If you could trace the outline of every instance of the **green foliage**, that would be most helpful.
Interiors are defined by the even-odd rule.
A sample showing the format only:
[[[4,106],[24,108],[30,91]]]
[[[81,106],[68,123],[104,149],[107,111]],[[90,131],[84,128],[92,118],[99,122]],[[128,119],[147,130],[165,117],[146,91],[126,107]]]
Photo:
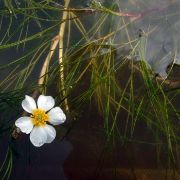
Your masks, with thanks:
[[[85,12],[77,11],[70,11],[67,29],[65,37],[67,40],[64,44],[64,49],[63,64],[58,64],[58,57],[56,51],[49,66],[47,73],[47,78],[42,86],[50,93],[53,88],[53,93],[55,93],[57,102],[60,103],[65,97],[59,95],[63,91],[57,82],[59,82],[60,66],[63,66],[65,70],[65,88],[70,107],[70,112],[79,112],[85,104],[94,106],[102,116],[104,120],[104,127],[107,137],[107,141],[117,138],[123,143],[129,142],[157,144],[161,144],[163,149],[165,149],[170,159],[174,162],[176,161],[176,154],[175,149],[179,147],[179,130],[177,124],[179,124],[180,117],[176,99],[179,95],[179,90],[178,88],[168,94],[164,89],[164,82],[155,81],[154,75],[145,62],[146,41],[140,41],[137,39],[128,39],[128,42],[114,46],[113,40],[117,34],[125,30],[129,38],[128,26],[132,23],[125,17],[118,15],[121,20],[124,24],[116,29],[110,24],[109,32],[104,33],[103,28],[106,24],[106,20],[110,17],[112,22],[117,14],[114,10],[115,4],[109,8],[94,2],[90,7],[100,14],[94,16],[97,20],[90,29],[84,26],[89,17]],[[59,26],[63,23],[60,19],[62,13],[64,9],[60,7],[54,6],[53,1],[42,0],[38,1],[33,0],[27,1],[18,4],[16,1],[3,0],[3,7],[0,11],[1,26],[0,29],[1,39],[0,52],[5,53],[12,52],[17,58],[11,56],[7,62],[0,65],[0,70],[6,72],[6,76],[0,79],[0,112],[2,112],[0,123],[0,136],[6,132],[10,132],[13,126],[15,118],[20,114],[20,105],[24,95],[32,93],[38,88],[37,83],[41,67],[49,51],[53,38],[58,34]],[[144,140],[134,138],[137,125],[143,122],[154,138],[156,142],[142,141]],[[12,154],[10,146],[1,169],[4,173],[3,178],[8,180],[12,166]],[[133,55],[140,47],[141,62],[131,61],[123,55],[123,50],[122,46],[130,46],[128,55]],[[76,29],[77,36],[79,36],[78,42],[73,43],[72,36],[72,29]],[[122,56],[117,60],[117,50],[122,50]],[[6,115],[12,113],[12,117]],[[4,21],[9,22],[6,26]],[[120,118],[123,114],[124,119]]]

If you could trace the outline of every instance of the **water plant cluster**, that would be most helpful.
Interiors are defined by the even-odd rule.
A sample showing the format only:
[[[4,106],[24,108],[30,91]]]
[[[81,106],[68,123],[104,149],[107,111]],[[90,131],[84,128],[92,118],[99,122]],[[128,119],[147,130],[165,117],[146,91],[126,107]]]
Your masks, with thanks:
[[[73,125],[74,121],[78,122],[78,118],[84,109],[84,105],[92,106],[103,118],[103,123],[107,144],[117,141],[123,145],[130,142],[136,143],[151,144],[157,148],[157,155],[165,152],[166,158],[166,163],[168,167],[178,169],[178,160],[180,140],[179,129],[179,123],[180,117],[178,104],[180,81],[178,77],[179,66],[174,64],[173,61],[168,66],[166,78],[161,77],[152,70],[146,62],[146,38],[148,35],[140,30],[137,36],[132,38],[128,28],[141,18],[140,14],[119,11],[117,3],[115,1],[111,4],[92,1],[85,7],[78,7],[72,6],[70,0],[61,1],[45,0],[31,0],[27,1],[13,0],[2,0],[0,3],[0,63],[0,139],[8,135],[8,148],[0,151],[6,151],[4,159],[0,171],[3,179],[9,179],[13,165],[13,157],[16,152],[12,142],[16,141],[17,135],[15,121],[23,114],[21,103],[25,95],[30,95],[37,99],[39,94],[50,95],[54,95],[57,106],[61,106],[67,116],[67,122],[64,126],[65,129]],[[151,134],[146,138],[148,139],[137,137],[137,128],[139,124]],[[120,27],[113,24],[117,21],[117,17],[121,23]],[[136,62],[137,51],[139,60]],[[124,41],[123,36],[128,38]]]

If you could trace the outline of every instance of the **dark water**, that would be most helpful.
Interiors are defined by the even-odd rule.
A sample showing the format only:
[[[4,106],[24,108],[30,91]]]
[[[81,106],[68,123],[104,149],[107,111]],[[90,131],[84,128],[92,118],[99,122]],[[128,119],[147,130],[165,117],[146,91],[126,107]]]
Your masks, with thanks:
[[[19,139],[11,142],[16,150],[13,162],[12,180],[28,180],[45,179],[59,180],[70,179],[74,180],[83,179],[101,179],[105,180],[118,179],[166,179],[180,178],[178,174],[172,172],[166,177],[165,169],[169,166],[165,163],[167,155],[166,152],[161,153],[159,161],[157,158],[157,149],[156,145],[132,142],[127,141],[124,145],[117,137],[112,143],[107,144],[106,136],[103,124],[103,120],[94,101],[92,107],[88,105],[84,106],[81,116],[66,137],[60,141],[60,134],[53,143],[44,146],[40,148],[33,147],[29,141],[29,137],[24,135]],[[127,1],[112,1],[118,4],[117,9],[122,12],[139,13],[149,12],[145,14],[129,27],[129,33],[132,38],[137,38],[140,29],[147,33],[150,29],[157,26],[157,28],[148,36],[147,53],[145,54],[146,60],[154,71],[164,77],[166,77],[166,68],[172,61],[172,56],[176,55],[176,63],[179,64],[179,56],[178,51],[180,46],[179,42],[180,38],[179,23],[177,19],[180,6],[178,1],[163,0],[155,1],[137,1],[131,0]],[[154,142],[152,134],[148,132],[143,123],[139,123],[135,133],[136,140]],[[6,59],[1,61],[1,65],[9,62],[21,56],[24,51],[15,49],[8,51],[1,52],[1,59]],[[117,48],[117,42],[127,42],[127,36],[124,30],[114,36],[112,45]],[[96,14],[85,16],[82,20],[88,29],[100,15],[97,12]],[[5,156],[5,150],[7,146],[8,134],[0,141],[1,159]],[[76,0],[71,2],[71,7],[87,7],[89,2]],[[122,25],[122,19],[118,18],[113,19],[113,23],[107,18],[106,25],[115,23],[114,28]],[[72,44],[76,43],[81,35],[74,28],[71,34],[76,34],[72,39]],[[110,31],[105,27],[92,38],[96,38]],[[126,112],[121,112],[118,118],[124,122],[127,117]],[[29,81],[36,79],[39,73],[37,69],[34,73]],[[1,73],[1,79],[7,75],[11,70]],[[101,4],[112,5],[107,1],[100,1]],[[139,52],[132,56],[139,60]],[[64,130],[61,127],[56,130],[60,133]],[[119,56],[122,50],[127,49],[119,49],[117,52]],[[33,46],[29,43],[25,50]],[[30,32],[37,28],[33,25]],[[155,62],[158,59],[164,59],[163,61]],[[172,13],[176,14],[173,16],[167,16]],[[40,61],[39,67],[43,64]],[[6,24],[3,28],[6,29]],[[61,4],[60,0],[58,3]]]

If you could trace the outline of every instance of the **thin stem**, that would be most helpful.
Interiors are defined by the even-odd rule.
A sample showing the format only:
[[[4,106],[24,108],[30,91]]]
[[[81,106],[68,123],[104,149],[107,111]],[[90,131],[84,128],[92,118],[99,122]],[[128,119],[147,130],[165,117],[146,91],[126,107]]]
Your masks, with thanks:
[[[45,60],[41,70],[38,82],[39,87],[40,86],[42,86],[45,80],[47,71],[49,66],[49,63],[54,53],[59,41],[59,37],[57,36],[53,38],[51,47],[49,52]]]
[[[60,73],[60,83],[62,91],[63,98],[64,97],[66,96],[66,92],[64,84],[64,73],[63,58],[63,40],[66,24],[66,20],[68,17],[68,11],[64,11],[63,13],[62,20],[63,23],[61,25],[59,31],[59,39],[60,37],[59,46],[59,57]],[[64,101],[65,109],[67,111],[69,111],[69,108],[67,99],[66,97]],[[70,0],[65,0],[65,4],[64,7],[67,8],[70,2]]]

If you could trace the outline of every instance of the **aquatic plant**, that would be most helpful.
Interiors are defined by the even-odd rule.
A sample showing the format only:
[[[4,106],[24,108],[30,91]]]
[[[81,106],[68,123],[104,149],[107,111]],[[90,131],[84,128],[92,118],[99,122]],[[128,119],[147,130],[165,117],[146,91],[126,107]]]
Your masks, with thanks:
[[[131,34],[131,27],[142,18],[146,15],[143,13],[119,12],[118,3],[114,2],[110,6],[105,4],[94,1],[87,7],[82,8],[69,6],[71,0],[65,0],[65,4],[58,4],[57,2],[50,0],[9,1],[3,0],[0,5],[2,6],[0,13],[1,18],[0,22],[1,42],[0,49],[6,61],[1,64],[0,69],[2,73],[0,85],[0,110],[2,112],[0,123],[0,137],[8,133],[10,141],[6,157],[2,166],[1,171],[3,179],[9,179],[12,168],[12,162],[14,150],[11,141],[17,138],[19,133],[14,125],[20,128],[22,132],[29,133],[33,128],[24,130],[21,125],[19,120],[15,122],[22,112],[20,106],[21,102],[26,94],[31,94],[36,100],[39,94],[47,95],[52,93],[55,98],[57,105],[62,107],[68,115],[66,127],[68,132],[69,124],[73,124],[75,118],[78,122],[78,117],[83,110],[84,105],[93,106],[104,119],[103,123],[107,141],[107,145],[116,141],[124,145],[129,142],[152,144],[157,147],[157,154],[164,150],[167,155],[167,164],[178,169],[179,138],[179,120],[180,118],[178,106],[179,88],[180,84],[176,74],[175,68],[180,68],[173,62],[177,62],[176,58],[178,54],[176,45],[171,63],[165,63],[164,71],[155,70],[157,66],[153,67],[154,58],[151,62],[147,58],[147,50],[151,53],[148,47],[148,38],[150,33],[154,31],[157,27],[148,28],[146,32],[139,29],[136,35]],[[136,138],[136,130],[139,123],[143,123],[143,127],[148,129],[151,135],[153,140]],[[43,124],[47,118],[45,112],[34,112],[23,106],[24,110],[35,115],[39,113],[45,117]],[[65,119],[62,111],[58,108],[59,118]],[[158,75],[166,74],[167,78]],[[36,107],[33,99],[33,110]],[[31,138],[32,144],[37,145]],[[26,96],[25,102],[30,97]],[[42,139],[44,144],[47,139]],[[155,56],[163,61],[163,58]],[[71,38],[75,34],[75,39]],[[38,125],[35,120],[34,124]],[[117,17],[119,21],[117,24]]]

